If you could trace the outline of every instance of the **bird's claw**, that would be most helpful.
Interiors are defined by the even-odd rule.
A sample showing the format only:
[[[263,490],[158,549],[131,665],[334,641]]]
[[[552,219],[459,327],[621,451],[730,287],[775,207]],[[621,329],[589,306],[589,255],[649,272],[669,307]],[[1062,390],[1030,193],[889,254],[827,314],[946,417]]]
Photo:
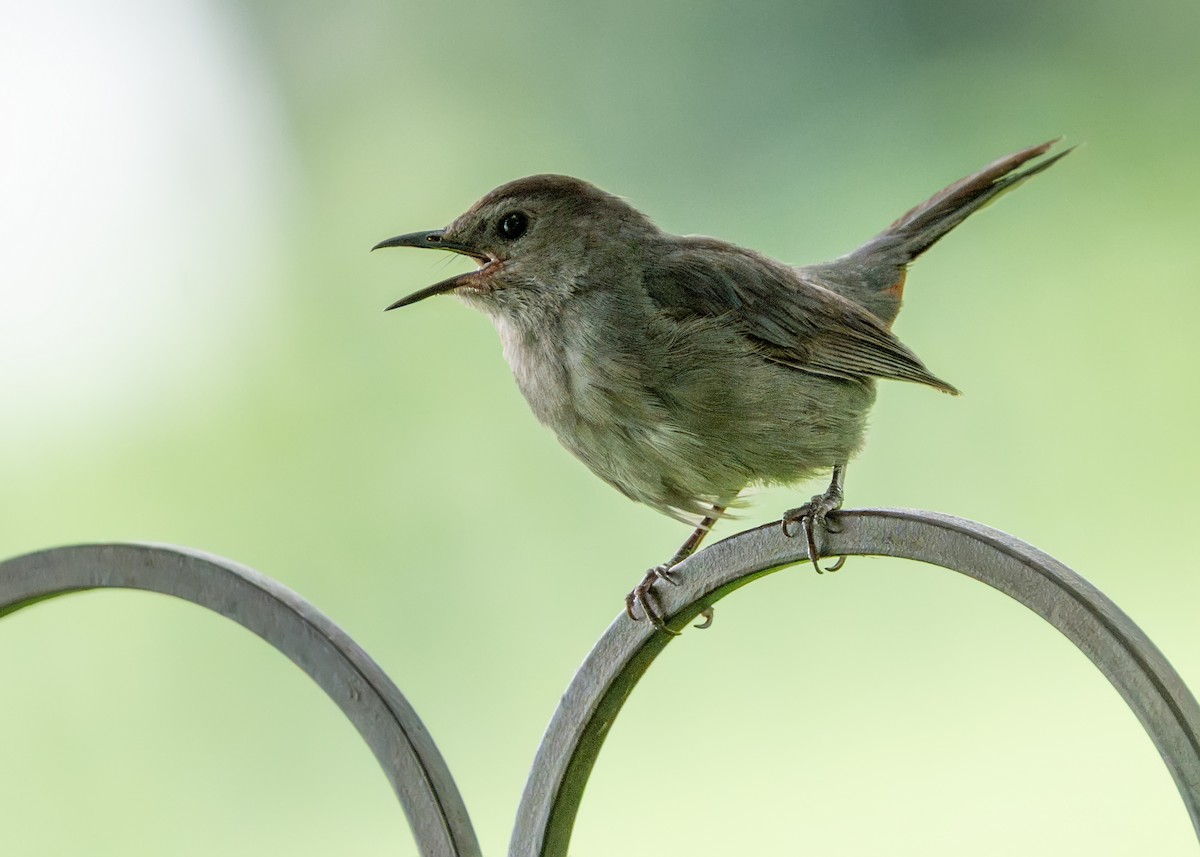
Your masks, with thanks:
[[[832,572],[836,572],[844,566],[847,557],[844,555],[840,555],[832,565],[826,567],[825,571]]]
[[[649,569],[642,580],[626,597],[626,614],[632,621],[640,621],[635,612],[635,607],[640,607],[643,618],[651,623],[654,627],[671,635],[678,636],[680,632],[674,631],[667,626],[660,602],[653,588],[656,581],[663,580],[678,586],[680,581],[674,580],[670,572],[670,566],[663,564]]]
[[[682,585],[674,572],[674,566],[666,563],[654,567],[647,572],[647,577],[662,580],[674,586]]]
[[[667,563],[649,569],[641,582],[625,597],[626,615],[633,621],[641,621],[635,612],[635,608],[640,608],[643,618],[650,622],[655,628],[675,636],[681,634],[667,626],[660,601],[653,587],[659,579],[676,586],[682,584],[673,573],[673,567]],[[693,626],[702,629],[710,627],[715,613],[710,605],[701,610],[702,622]]]
[[[815,496],[803,506],[792,509],[785,513],[781,522],[781,528],[784,535],[789,538],[794,538],[798,533],[793,529],[794,525],[799,524],[806,540],[810,562],[819,575],[825,571],[835,572],[844,566],[846,556],[840,556],[828,569],[822,569],[819,563],[820,554],[817,548],[813,523],[818,523],[828,531],[836,533],[842,531],[842,525],[828,516],[842,507],[842,492],[832,485],[825,493]]]

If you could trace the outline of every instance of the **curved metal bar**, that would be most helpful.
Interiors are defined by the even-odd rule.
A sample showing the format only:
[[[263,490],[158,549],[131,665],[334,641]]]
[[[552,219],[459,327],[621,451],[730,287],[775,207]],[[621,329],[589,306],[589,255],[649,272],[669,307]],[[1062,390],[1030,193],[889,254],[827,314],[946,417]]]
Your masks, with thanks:
[[[462,800],[445,763],[415,712],[381,668],[341,629],[300,596],[280,584],[248,568],[210,554],[176,547],[144,544],[113,544],[64,547],[26,555],[0,563],[0,617],[41,600],[75,591],[111,587],[153,591],[182,598],[230,618],[267,641],[299,666],[335,701],[372,750],[402,804],[421,854],[427,857],[480,857],[480,849]]]
[[[1005,593],[1037,613],[1077,645],[1110,680],[1145,727],[1174,778],[1200,836],[1200,707],[1175,671],[1140,629],[1103,594],[1063,564],[1029,545],[999,531],[965,520],[929,512],[884,509],[841,512],[837,519],[844,528],[821,539],[821,555],[881,555],[918,560],[961,572]],[[598,642],[569,686],[540,746],[518,812],[509,857],[560,857],[565,854],[585,785],[610,726],[641,675],[673,637],[644,622],[632,622],[622,612]],[[662,606],[672,628],[679,631],[705,607],[758,577],[808,558],[803,539],[786,539],[776,522],[720,541],[681,564],[674,576],[682,585],[661,588]]]

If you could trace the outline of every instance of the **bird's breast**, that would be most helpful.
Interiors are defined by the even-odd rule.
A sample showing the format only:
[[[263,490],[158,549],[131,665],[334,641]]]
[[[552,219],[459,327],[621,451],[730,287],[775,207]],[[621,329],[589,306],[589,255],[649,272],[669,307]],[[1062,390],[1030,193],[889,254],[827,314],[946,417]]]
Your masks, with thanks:
[[[723,493],[727,483],[733,482],[734,493],[743,483],[722,473],[715,488],[706,474],[697,473],[697,462],[704,462],[703,439],[678,420],[681,415],[664,406],[663,392],[638,345],[648,338],[628,335],[628,329],[572,324],[570,318],[531,329],[497,318],[496,326],[518,385],[538,419],[554,431],[562,444],[596,474],[629,497],[676,516],[678,508],[690,516],[706,506],[695,498]],[[714,463],[724,472],[725,465],[718,461]]]
[[[569,346],[562,339],[555,326],[540,327],[516,323],[501,315],[493,318],[504,352],[518,386],[534,413],[540,421],[557,430],[574,419],[575,411],[571,368],[566,358]]]

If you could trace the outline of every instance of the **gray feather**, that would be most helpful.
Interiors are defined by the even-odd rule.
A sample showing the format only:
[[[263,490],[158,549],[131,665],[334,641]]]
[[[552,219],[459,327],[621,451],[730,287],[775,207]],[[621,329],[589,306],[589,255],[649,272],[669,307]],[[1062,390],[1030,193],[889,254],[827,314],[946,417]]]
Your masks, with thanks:
[[[957,390],[928,371],[916,355],[899,341],[878,318],[862,306],[813,281],[803,279],[796,270],[748,250],[715,239],[670,237],[647,271],[645,285],[650,298],[664,312],[676,318],[703,317],[728,319],[763,358],[811,374],[858,380],[874,377],[923,383],[953,394]]]

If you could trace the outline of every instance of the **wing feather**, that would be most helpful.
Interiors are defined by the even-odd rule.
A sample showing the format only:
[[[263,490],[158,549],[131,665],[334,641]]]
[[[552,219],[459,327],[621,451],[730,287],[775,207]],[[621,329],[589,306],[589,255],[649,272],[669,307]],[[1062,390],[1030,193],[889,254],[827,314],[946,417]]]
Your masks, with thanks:
[[[648,295],[662,311],[684,318],[729,316],[763,358],[808,373],[848,379],[875,377],[923,383],[956,395],[956,388],[930,373],[918,357],[892,334],[885,324],[864,307],[785,266],[756,253],[713,238],[671,238],[672,246],[658,255],[656,265],[647,273],[646,286]]]

